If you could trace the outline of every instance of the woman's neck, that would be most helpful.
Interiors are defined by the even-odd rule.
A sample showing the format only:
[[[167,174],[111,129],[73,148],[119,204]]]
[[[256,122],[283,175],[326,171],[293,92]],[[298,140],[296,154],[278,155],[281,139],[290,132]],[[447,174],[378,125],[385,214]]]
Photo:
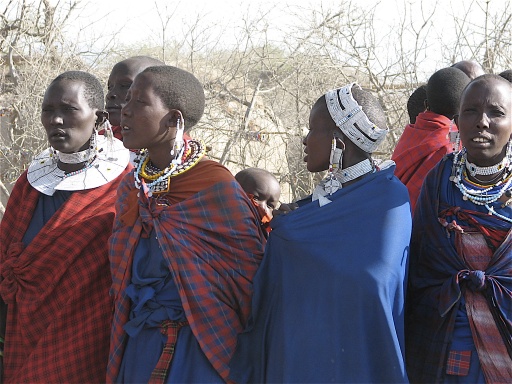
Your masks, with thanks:
[[[83,169],[86,165],[87,161],[80,163],[71,164],[69,163],[64,163],[59,160],[57,164],[57,167],[62,170],[67,174],[73,172]]]
[[[368,159],[372,162],[371,156],[367,153],[362,151],[347,151],[343,154],[342,169],[345,169],[350,167],[363,161]],[[346,187],[362,179],[367,173],[343,184],[343,187]]]
[[[166,146],[161,146],[163,147],[148,148],[148,155],[151,162],[154,166],[162,170],[168,167],[171,163],[174,158],[170,153],[172,147]]]

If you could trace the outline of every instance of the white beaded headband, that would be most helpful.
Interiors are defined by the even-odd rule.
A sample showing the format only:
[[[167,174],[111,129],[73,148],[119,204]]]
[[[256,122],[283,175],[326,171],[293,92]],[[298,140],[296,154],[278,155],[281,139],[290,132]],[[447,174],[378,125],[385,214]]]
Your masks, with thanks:
[[[371,122],[364,112],[361,107],[353,97],[351,91],[352,86],[357,85],[357,83],[352,83],[338,89],[328,91],[325,95],[327,106],[332,119],[342,132],[347,137],[360,148],[366,152],[371,153],[377,148],[384,139],[388,131],[387,129],[381,129]]]

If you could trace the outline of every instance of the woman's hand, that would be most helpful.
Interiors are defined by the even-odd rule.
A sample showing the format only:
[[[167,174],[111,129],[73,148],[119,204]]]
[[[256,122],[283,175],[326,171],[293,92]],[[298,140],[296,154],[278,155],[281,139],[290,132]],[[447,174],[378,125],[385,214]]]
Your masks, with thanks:
[[[274,216],[285,214],[290,212],[300,207],[297,205],[299,204],[293,203],[286,204],[282,203],[279,208],[279,209],[273,211],[273,216],[276,217]]]

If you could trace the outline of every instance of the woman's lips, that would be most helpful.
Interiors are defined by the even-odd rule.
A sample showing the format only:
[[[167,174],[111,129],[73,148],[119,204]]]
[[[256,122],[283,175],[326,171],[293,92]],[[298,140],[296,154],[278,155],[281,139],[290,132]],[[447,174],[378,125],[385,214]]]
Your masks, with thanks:
[[[67,136],[65,131],[60,129],[58,130],[52,131],[49,136],[49,138],[54,139],[62,139],[66,137]]]

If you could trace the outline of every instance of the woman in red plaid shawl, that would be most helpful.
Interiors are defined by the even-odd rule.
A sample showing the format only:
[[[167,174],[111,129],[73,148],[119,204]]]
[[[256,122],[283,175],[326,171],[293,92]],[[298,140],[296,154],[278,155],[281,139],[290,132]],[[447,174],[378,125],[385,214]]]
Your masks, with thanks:
[[[115,193],[123,174],[127,172],[129,153],[119,140],[98,135],[96,131],[99,122],[105,120],[102,85],[94,76],[84,72],[73,71],[61,74],[50,84],[43,98],[41,117],[51,147],[36,157],[14,186],[0,226],[0,297],[7,304],[6,317],[3,381],[9,383],[34,382],[57,383],[73,383],[100,382],[104,380],[109,346],[108,339],[111,322],[113,304],[108,294],[111,283],[108,259],[108,239],[112,231]]]
[[[512,84],[496,75],[484,75],[472,81],[466,88],[462,96],[457,123],[464,148],[441,161],[427,177],[423,185],[414,219],[411,249],[409,289],[407,294],[406,331],[406,353],[408,374],[411,382],[430,383],[512,383],[512,147]]]
[[[216,162],[204,158],[205,149],[203,144],[184,135],[184,131],[195,125],[203,114],[205,98],[202,85],[192,74],[172,66],[154,66],[146,69],[136,77],[129,91],[126,104],[122,109],[121,123],[124,145],[131,149],[141,149],[135,171],[125,177],[118,192],[117,215],[113,236],[110,241],[115,309],[107,381],[123,383],[160,382],[225,382],[229,374],[228,363],[235,347],[237,334],[243,329],[249,314],[253,277],[261,260],[265,240],[256,209],[229,171]]]

